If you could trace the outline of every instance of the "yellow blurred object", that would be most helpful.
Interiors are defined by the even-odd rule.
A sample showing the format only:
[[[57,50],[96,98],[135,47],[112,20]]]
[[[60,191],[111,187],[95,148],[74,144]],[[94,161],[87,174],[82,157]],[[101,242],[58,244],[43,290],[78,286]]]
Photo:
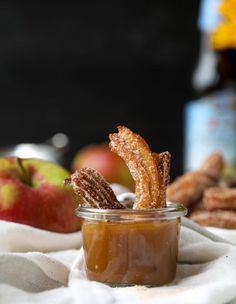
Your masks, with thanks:
[[[223,15],[223,20],[212,34],[211,41],[212,47],[217,50],[222,50],[232,48],[236,48],[236,0],[224,0],[222,4],[219,8],[220,13]]]
[[[222,4],[219,8],[220,13],[226,18],[233,21],[234,20],[236,19],[236,0],[224,0]]]

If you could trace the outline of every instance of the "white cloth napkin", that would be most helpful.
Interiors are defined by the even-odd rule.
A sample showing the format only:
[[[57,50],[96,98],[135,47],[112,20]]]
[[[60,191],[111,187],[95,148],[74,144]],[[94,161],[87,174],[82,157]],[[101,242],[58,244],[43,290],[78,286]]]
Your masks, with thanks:
[[[63,234],[48,232],[24,225],[0,221],[0,304],[25,303],[50,304],[99,303],[108,304],[112,303],[121,304],[131,303],[138,304],[142,303],[149,304],[156,303],[160,304],[177,303],[184,304],[195,303],[211,304],[236,303],[236,247],[228,242],[223,240],[187,219],[183,219],[180,235],[179,254],[177,272],[174,282],[163,287],[149,288],[138,286],[123,288],[112,288],[103,284],[86,280],[83,265],[83,253],[81,247],[81,233]]]
[[[49,232],[49,231],[33,228],[26,225],[9,222],[0,220],[0,251],[18,252],[35,251],[45,252],[56,251],[64,250],[73,248],[76,249],[80,248],[81,244],[81,233],[77,232],[68,234]]]

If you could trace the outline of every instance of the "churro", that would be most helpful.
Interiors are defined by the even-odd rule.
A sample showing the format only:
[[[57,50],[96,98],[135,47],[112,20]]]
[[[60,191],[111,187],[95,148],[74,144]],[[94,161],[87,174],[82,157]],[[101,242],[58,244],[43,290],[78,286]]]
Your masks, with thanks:
[[[142,137],[123,126],[118,126],[118,133],[111,134],[109,135],[110,141],[110,146],[111,150],[119,155],[124,160],[128,167],[135,182],[135,189],[136,197],[133,208],[135,209],[158,208],[165,207],[165,202],[162,197],[163,193],[161,188],[163,184],[163,179],[161,175],[160,170],[158,170],[155,157],[150,150],[148,145]]]
[[[227,188],[214,187],[207,189],[204,193],[203,200],[203,204],[206,209],[210,211],[212,210],[219,209],[236,209],[236,188]]]
[[[230,210],[216,210],[212,211],[202,210],[200,211],[192,212],[190,216],[190,220],[191,219],[197,223],[204,226],[209,226],[225,228],[230,229],[235,229],[236,227],[236,211]]]
[[[197,201],[202,197],[204,190],[208,188],[216,185],[220,177],[224,164],[223,158],[221,154],[217,152],[213,152],[207,159],[205,159],[202,165],[199,170],[193,171],[188,172],[182,176],[177,178],[173,183],[168,186],[167,191],[167,198],[172,201],[180,202],[186,206],[189,206]]]
[[[160,184],[159,188],[161,200],[163,205],[165,205],[166,201],[166,196],[167,186],[169,182],[170,176],[170,168],[171,154],[167,151],[160,153],[159,154],[154,152],[153,154],[156,160],[157,169],[160,173]]]
[[[224,167],[224,160],[221,153],[220,153],[216,151],[212,153],[202,162],[201,168],[200,166],[200,171],[211,177],[217,181],[217,183]]]
[[[101,174],[94,169],[90,168],[84,168],[79,171],[77,171],[70,176],[72,177],[64,182],[67,184],[71,184],[75,193],[81,197],[89,206],[93,208],[108,209],[123,209],[124,207],[117,199],[113,191],[109,185],[102,176]]]

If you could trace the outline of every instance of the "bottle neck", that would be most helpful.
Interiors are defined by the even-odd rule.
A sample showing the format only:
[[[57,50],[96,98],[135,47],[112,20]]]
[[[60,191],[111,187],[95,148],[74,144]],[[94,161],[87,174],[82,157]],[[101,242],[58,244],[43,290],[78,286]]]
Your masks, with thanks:
[[[236,83],[236,50],[234,49],[229,49],[219,52],[218,70],[219,78],[219,82],[225,85]]]
[[[235,88],[236,90],[236,50],[234,49],[228,49],[223,51],[217,52],[214,53],[215,62],[211,65],[212,70],[211,71],[212,75],[208,85],[199,89],[195,89],[195,97],[200,97],[204,95],[209,94],[215,91],[224,89],[225,88]]]

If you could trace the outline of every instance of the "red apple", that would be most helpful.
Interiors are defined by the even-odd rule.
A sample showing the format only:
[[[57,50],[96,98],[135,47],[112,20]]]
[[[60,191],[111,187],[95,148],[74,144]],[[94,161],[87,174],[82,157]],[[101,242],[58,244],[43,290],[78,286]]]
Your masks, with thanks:
[[[30,225],[39,228],[51,231],[64,233],[71,232],[78,230],[80,226],[80,222],[74,213],[74,211],[77,205],[73,191],[70,187],[65,187],[63,183],[64,179],[69,177],[69,172],[59,165],[44,160],[34,159],[21,159],[14,157],[8,157],[4,158],[0,158],[0,219]]]
[[[72,171],[78,170],[84,167],[91,167],[95,169],[100,172],[109,183],[117,183],[123,185],[127,187],[133,191],[134,189],[134,182],[128,169],[124,161],[116,154],[110,151],[108,144],[98,144],[96,145],[92,145],[86,146],[77,152],[73,160],[72,165]]]

